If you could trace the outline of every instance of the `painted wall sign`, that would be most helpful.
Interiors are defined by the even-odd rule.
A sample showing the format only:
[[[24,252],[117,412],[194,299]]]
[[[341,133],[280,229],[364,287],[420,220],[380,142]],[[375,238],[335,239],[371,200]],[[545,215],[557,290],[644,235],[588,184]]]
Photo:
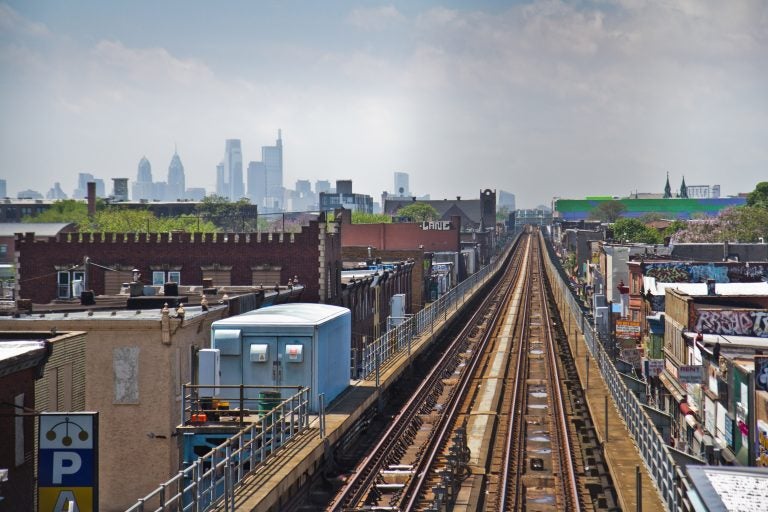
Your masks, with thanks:
[[[616,336],[624,338],[630,338],[639,339],[641,332],[640,322],[637,322],[625,320],[616,320],[615,325]]]
[[[56,512],[76,510],[80,512],[98,511],[98,413],[85,412],[75,413],[42,413],[39,417],[38,484],[38,512]]]
[[[450,221],[432,221],[426,222],[422,222],[422,227],[421,225],[422,230],[430,230],[445,231],[450,230],[452,226]]]
[[[694,331],[710,334],[735,335],[758,337],[768,337],[768,311],[762,310],[745,311],[741,310],[700,310],[695,311]]]
[[[703,379],[703,365],[687,365],[685,366],[680,366],[678,370],[678,378],[681,383],[686,384],[700,384]]]

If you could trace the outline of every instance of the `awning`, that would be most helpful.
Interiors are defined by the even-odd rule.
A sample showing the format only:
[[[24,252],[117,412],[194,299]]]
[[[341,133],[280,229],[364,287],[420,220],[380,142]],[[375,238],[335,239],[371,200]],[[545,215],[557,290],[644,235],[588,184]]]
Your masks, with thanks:
[[[659,378],[663,384],[670,394],[674,397],[677,402],[685,402],[686,393],[677,383],[675,379],[668,374],[665,369],[660,375],[659,373]]]
[[[713,438],[710,434],[704,434],[703,441],[705,445],[709,446],[713,446],[714,443]]]
[[[686,423],[693,429],[697,429],[698,422],[696,420],[693,415],[686,415],[685,418]]]
[[[682,402],[679,404],[679,408],[682,413],[686,415],[691,414],[693,414],[693,412],[688,405],[687,402]]]
[[[693,437],[700,443],[702,442],[704,438],[704,434],[701,430],[697,429],[693,431]],[[686,419],[688,418],[687,416]]]

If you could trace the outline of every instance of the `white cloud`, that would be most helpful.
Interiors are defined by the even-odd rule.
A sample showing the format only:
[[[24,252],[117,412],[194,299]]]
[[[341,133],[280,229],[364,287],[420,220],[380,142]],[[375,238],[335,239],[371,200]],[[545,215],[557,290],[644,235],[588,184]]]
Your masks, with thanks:
[[[176,141],[191,183],[211,187],[225,138],[242,138],[245,160],[260,158],[259,146],[271,143],[280,127],[285,140],[286,187],[296,179],[354,179],[355,189],[375,195],[390,186],[392,170],[405,170],[434,197],[466,196],[471,190],[489,187],[517,192],[520,204],[533,206],[554,195],[618,194],[659,188],[666,170],[686,175],[686,181],[723,185],[725,194],[748,190],[765,172],[768,113],[768,70],[763,63],[768,52],[768,5],[761,1],[719,2],[636,1],[579,3],[541,0],[494,13],[437,7],[407,17],[391,5],[356,10],[337,21],[367,30],[398,28],[397,50],[381,37],[346,47],[298,38],[254,42],[260,57],[221,69],[215,59],[170,50],[171,46],[136,47],[115,37],[91,43],[32,45],[34,27],[4,43],[0,37],[1,101],[0,170],[27,168],[39,183],[48,183],[51,169],[70,175],[88,169],[102,176],[135,176],[138,159],[145,153],[161,177]],[[0,24],[9,17],[8,8],[0,9]],[[35,22],[19,19],[17,25],[35,27]]]
[[[8,5],[4,3],[0,3],[0,33],[25,36],[42,37],[46,37],[50,35],[50,31],[45,24],[31,21],[25,18]]]
[[[350,12],[347,17],[347,22],[354,27],[365,30],[384,30],[404,21],[403,15],[393,5],[387,5],[370,8],[357,8]]]

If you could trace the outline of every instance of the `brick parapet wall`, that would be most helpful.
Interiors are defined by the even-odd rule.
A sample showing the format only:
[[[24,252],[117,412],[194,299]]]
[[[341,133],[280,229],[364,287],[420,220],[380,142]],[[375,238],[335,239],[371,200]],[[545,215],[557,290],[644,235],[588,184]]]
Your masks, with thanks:
[[[252,286],[252,267],[264,264],[282,266],[280,284],[285,284],[296,275],[306,287],[302,300],[312,302],[321,301],[319,281],[328,277],[319,274],[318,266],[321,235],[318,222],[312,221],[298,233],[253,233],[249,234],[219,233],[214,234],[164,233],[137,234],[131,233],[79,233],[65,234],[37,241],[33,233],[18,234],[16,238],[16,249],[18,253],[17,279],[20,297],[30,299],[36,303],[47,303],[57,297],[57,269],[81,266],[87,256],[93,264],[109,267],[119,266],[123,269],[137,268],[141,273],[143,282],[148,283],[152,275],[152,267],[181,271],[181,284],[202,284],[202,266],[217,264],[231,267],[231,285]],[[334,269],[340,265],[340,241],[338,236],[325,234],[325,259]],[[104,270],[90,264],[87,286],[97,294],[104,294]]]

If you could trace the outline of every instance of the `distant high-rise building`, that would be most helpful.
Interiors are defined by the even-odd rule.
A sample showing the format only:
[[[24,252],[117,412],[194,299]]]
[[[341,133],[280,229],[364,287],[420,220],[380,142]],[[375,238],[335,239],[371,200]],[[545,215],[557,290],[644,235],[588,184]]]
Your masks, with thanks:
[[[187,199],[194,201],[201,201],[205,198],[206,194],[205,188],[199,187],[191,187],[186,190],[186,195]]]
[[[17,193],[17,199],[43,199],[43,195],[39,192],[31,189],[26,189],[28,190],[23,190]]]
[[[46,197],[48,199],[58,200],[67,199],[67,194],[62,190],[59,182],[55,182],[54,186],[47,192]]]
[[[295,190],[291,195],[292,203],[289,208],[294,211],[309,211],[317,208],[317,204],[316,197],[311,188],[311,184],[309,180],[297,180]]]
[[[283,182],[283,147],[281,135],[281,130],[278,130],[278,137],[274,146],[262,146],[262,161],[265,165],[266,177],[266,189],[265,191],[266,201],[269,206],[277,206],[277,208],[281,208],[284,193]]]
[[[133,201],[150,200],[154,198],[151,165],[147,158],[144,155],[141,159],[138,165],[137,178],[132,187],[132,197]]]
[[[247,170],[247,182],[248,192],[247,194],[252,204],[262,207],[265,206],[266,188],[266,166],[264,162],[260,161],[250,161]]]
[[[331,186],[330,187],[330,182],[327,180],[318,180],[315,184],[315,193],[319,195],[321,193],[326,193],[330,192]]]
[[[186,191],[184,167],[176,150],[169,165],[168,178],[166,190],[166,195],[165,199],[173,201],[185,198],[185,193]]]
[[[5,179],[0,179],[0,198],[4,198],[8,197],[7,192],[7,183]]]
[[[336,185],[336,192],[321,192],[319,195],[319,207],[321,211],[330,211],[342,207],[349,210],[367,213],[373,213],[373,199],[370,195],[352,193],[352,180],[337,180]]]
[[[216,166],[216,195],[222,197],[228,197],[228,185],[223,160]]]
[[[402,172],[394,172],[394,186],[393,195],[400,197],[410,197],[409,182],[409,177],[408,173]]]
[[[128,178],[112,178],[113,182],[113,191],[112,196],[115,201],[128,201]]]
[[[228,139],[225,144],[224,171],[228,181],[228,190],[226,196],[232,201],[236,201],[244,197],[243,171],[241,141],[238,139]]]
[[[506,207],[508,212],[514,212],[516,208],[515,194],[501,190],[498,192],[497,205],[498,208]]]
[[[77,187],[76,187],[72,195],[73,199],[85,199],[87,196],[87,183],[90,181],[94,181],[94,176],[89,173],[78,173]]]

